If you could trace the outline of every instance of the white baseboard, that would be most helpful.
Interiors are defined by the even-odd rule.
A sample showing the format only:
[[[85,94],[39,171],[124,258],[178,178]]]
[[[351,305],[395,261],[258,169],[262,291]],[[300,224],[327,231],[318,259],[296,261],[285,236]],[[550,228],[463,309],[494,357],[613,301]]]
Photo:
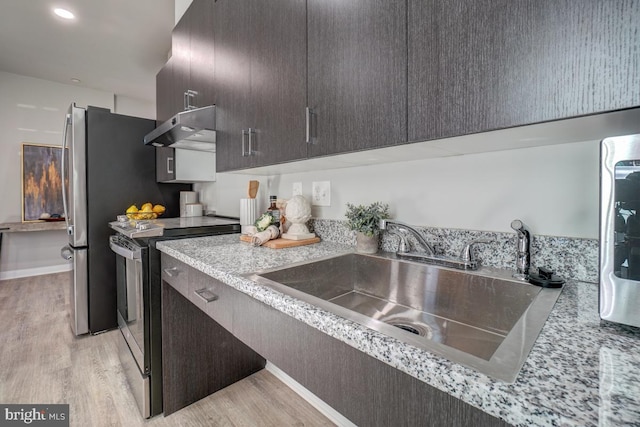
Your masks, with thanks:
[[[4,271],[0,271],[0,280],[4,280],[43,275],[63,272],[72,271],[73,265],[69,263],[70,264],[64,264],[41,267],[32,268],[16,270]]]
[[[357,427],[357,426],[322,400],[270,362],[268,360],[264,368],[290,388],[304,399],[331,421],[340,427]]]

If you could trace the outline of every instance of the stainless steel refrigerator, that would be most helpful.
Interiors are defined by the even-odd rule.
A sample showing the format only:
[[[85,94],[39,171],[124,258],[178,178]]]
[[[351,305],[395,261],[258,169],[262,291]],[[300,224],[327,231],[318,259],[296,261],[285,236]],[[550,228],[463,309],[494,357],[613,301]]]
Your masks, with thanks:
[[[155,169],[155,149],[144,145],[143,140],[145,135],[155,128],[155,121],[116,114],[107,109],[90,106],[86,108],[77,107],[75,103],[70,106],[65,118],[63,142],[63,198],[69,243],[61,249],[62,257],[72,262],[70,304],[71,327],[75,335],[99,332],[117,327],[116,290],[116,265],[115,254],[109,249],[109,237],[111,233],[108,223],[124,212],[128,206],[147,202],[163,204],[166,208],[165,217],[179,216],[179,192],[191,190],[190,184],[157,184]]]

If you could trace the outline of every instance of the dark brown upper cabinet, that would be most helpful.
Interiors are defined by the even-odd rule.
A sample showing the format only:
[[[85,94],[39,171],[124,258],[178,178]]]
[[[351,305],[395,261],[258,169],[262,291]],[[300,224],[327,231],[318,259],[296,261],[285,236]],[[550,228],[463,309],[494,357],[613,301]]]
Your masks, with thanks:
[[[164,102],[173,106],[173,110],[169,117],[187,108],[203,107],[214,103],[214,62],[213,8],[214,0],[194,0],[172,32],[172,55],[171,60],[172,86],[164,89],[168,95],[163,95]]]
[[[215,4],[214,18],[215,56],[215,97],[217,120],[217,163],[219,171],[231,170],[272,164],[305,158],[307,154],[305,140],[306,64],[306,14],[305,3],[297,0],[218,0]]]
[[[640,1],[556,0],[453,0],[445,2],[430,0],[408,1],[408,71],[409,141],[420,141],[491,130],[628,108],[640,105]]]
[[[162,123],[172,117],[182,107],[177,105],[178,101],[182,102],[181,99],[177,99],[174,93],[173,68],[173,62],[170,58],[156,76],[156,120],[158,124]]]
[[[307,0],[308,20],[308,106],[312,109],[311,134],[314,143],[309,145],[309,157],[366,149],[406,142],[407,138],[407,102],[406,0]]]
[[[216,104],[218,171],[237,170],[314,157],[469,134],[640,106],[640,0],[603,1],[599,0],[452,0],[448,2],[429,0],[195,0],[173,31],[173,57],[158,75],[158,120],[168,118],[183,108],[186,89],[196,90],[199,94],[188,100],[197,106]],[[307,106],[313,114],[304,114]]]

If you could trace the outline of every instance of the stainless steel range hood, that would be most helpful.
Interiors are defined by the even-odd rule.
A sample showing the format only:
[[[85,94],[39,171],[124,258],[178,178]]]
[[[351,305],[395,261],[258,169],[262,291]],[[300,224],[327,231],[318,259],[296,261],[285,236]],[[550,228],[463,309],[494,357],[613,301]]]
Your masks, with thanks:
[[[167,121],[163,123],[144,137],[144,141],[145,145],[151,145],[159,147],[167,147],[205,151],[215,151],[216,134],[215,129],[215,105],[184,111],[177,114]]]

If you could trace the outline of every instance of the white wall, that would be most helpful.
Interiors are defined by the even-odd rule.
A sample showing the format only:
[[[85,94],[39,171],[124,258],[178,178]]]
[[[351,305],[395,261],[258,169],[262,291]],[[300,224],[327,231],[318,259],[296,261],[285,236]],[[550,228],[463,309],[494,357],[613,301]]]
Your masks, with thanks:
[[[286,198],[290,196],[293,181],[303,182],[303,195],[311,199],[311,181],[331,181],[331,207],[315,207],[313,216],[330,219],[344,219],[346,202],[368,204],[378,200],[390,204],[393,217],[411,224],[426,226],[492,231],[509,231],[511,221],[517,218],[523,220],[535,234],[596,238],[598,229],[598,142],[579,143],[412,161],[382,165],[365,166],[322,172],[311,172],[281,176],[279,184],[279,194]]]
[[[331,181],[331,207],[313,207],[313,217],[328,219],[343,219],[347,202],[367,204],[376,201],[389,203],[394,217],[414,225],[493,231],[509,231],[510,222],[517,218],[523,220],[535,234],[591,238],[597,238],[598,229],[599,165],[599,144],[596,140],[586,142],[421,160],[320,171],[265,176],[218,174],[217,182],[196,187],[204,203],[221,214],[237,216],[239,212],[238,198],[245,197],[248,179],[257,179],[261,182],[260,205],[264,210],[270,193],[286,199],[292,196],[292,183],[302,182],[304,196],[311,200],[312,181]]]
[[[186,11],[192,2],[192,0],[175,0],[174,5],[174,24],[177,24],[180,19]]]
[[[142,100],[120,95],[116,95],[115,98],[113,111],[119,114],[145,118],[155,120],[156,114],[156,110],[155,101]]]
[[[116,106],[114,94],[72,85],[67,85],[8,73],[0,72],[0,128],[3,132],[0,143],[0,222],[21,222],[21,143],[26,142],[61,146],[64,117],[69,106],[73,102],[84,107],[90,105],[107,108],[122,114],[139,115],[151,118],[155,117],[154,103],[118,96]],[[57,271],[68,266],[60,257],[59,250],[68,241],[64,231],[54,232],[12,233],[4,234],[0,259],[0,279],[28,275],[30,271],[42,272]]]
[[[248,179],[258,179],[261,184],[259,206],[266,210],[269,193],[285,199],[291,197],[293,182],[302,182],[304,196],[310,199],[312,181],[331,181],[331,207],[313,207],[313,217],[327,219],[344,219],[346,203],[366,204],[376,201],[389,203],[394,217],[414,225],[477,230],[509,232],[511,220],[518,218],[525,222],[534,234],[597,239],[598,235],[599,177],[599,140],[605,136],[640,132],[640,109],[627,112],[535,125],[535,135],[558,132],[558,141],[544,141],[550,145],[398,162],[393,163],[346,167],[344,162],[353,158],[340,157],[321,159],[327,165],[333,160],[342,168],[302,172],[277,173],[278,166],[267,168],[268,176],[222,173],[217,175],[217,182],[195,186],[207,206],[220,214],[239,216],[239,199],[245,197]],[[492,133],[490,144],[495,147],[517,146],[498,139],[512,137],[514,132],[506,130]],[[473,135],[464,138],[458,146],[473,147],[486,142],[487,136]],[[411,145],[384,152],[385,156],[406,152],[400,158],[408,158],[407,153],[418,153]],[[526,137],[520,141],[535,141],[530,126],[517,131]],[[594,139],[578,139],[570,143],[572,131],[576,136],[593,135]],[[281,165],[282,170],[306,170],[297,165]],[[448,141],[435,141],[436,150],[447,148]],[[595,124],[601,128],[589,128]]]

